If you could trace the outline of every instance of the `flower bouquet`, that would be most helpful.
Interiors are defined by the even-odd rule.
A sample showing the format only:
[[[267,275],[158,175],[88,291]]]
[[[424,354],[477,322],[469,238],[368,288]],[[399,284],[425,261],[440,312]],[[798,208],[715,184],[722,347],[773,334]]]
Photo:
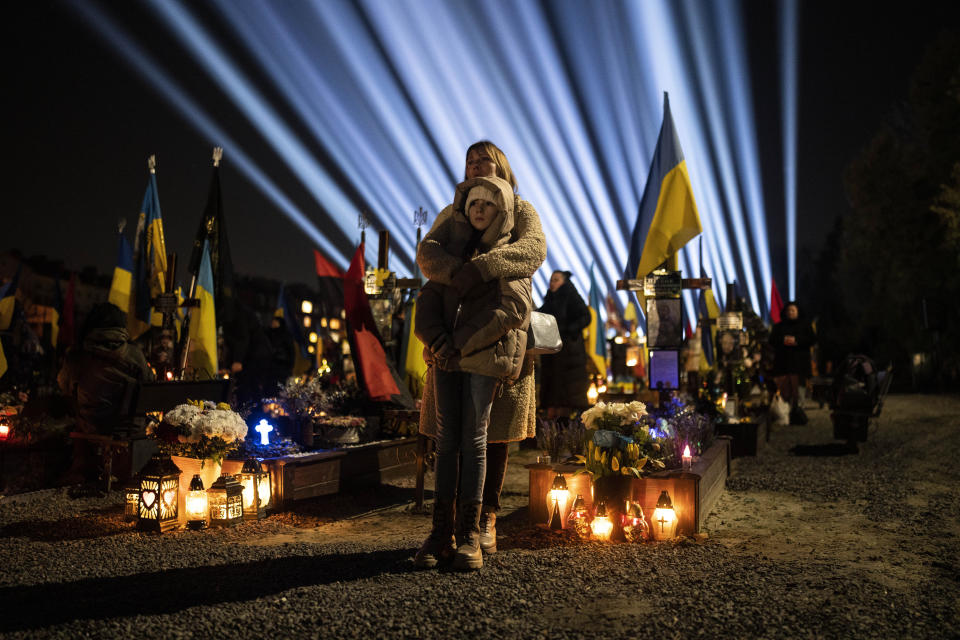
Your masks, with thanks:
[[[219,466],[227,454],[236,449],[246,436],[247,426],[243,418],[228,405],[224,403],[215,404],[209,401],[188,401],[163,414],[160,424],[153,423],[147,432],[158,440],[160,452],[167,454],[201,459],[201,468],[207,459]]]
[[[645,468],[656,469],[664,468],[662,449],[655,434],[643,423],[643,418],[647,415],[646,406],[637,400],[629,403],[598,403],[581,415],[586,428],[584,433],[585,453],[576,457],[577,461],[584,464],[584,472],[588,473],[595,479],[617,475],[640,477]]]

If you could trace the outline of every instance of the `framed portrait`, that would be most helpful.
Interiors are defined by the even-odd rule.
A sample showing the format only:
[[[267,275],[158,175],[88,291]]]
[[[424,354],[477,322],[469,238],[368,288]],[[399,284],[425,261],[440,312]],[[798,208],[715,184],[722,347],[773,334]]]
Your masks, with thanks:
[[[670,390],[679,388],[680,377],[679,366],[679,350],[672,349],[650,350],[649,355],[649,389],[663,389]]]
[[[682,346],[683,332],[681,306],[682,302],[680,298],[673,299],[655,298],[646,300],[647,330],[648,344],[650,348],[678,348]]]

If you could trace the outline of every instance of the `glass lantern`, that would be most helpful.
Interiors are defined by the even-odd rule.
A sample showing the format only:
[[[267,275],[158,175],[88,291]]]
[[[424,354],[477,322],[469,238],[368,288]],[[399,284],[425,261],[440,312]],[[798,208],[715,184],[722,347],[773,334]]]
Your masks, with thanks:
[[[201,478],[199,474],[195,474],[190,483],[185,503],[185,508],[188,528],[194,530],[199,530],[203,529],[207,526],[208,506],[208,497]]]
[[[243,518],[243,487],[232,475],[221,475],[211,486],[207,491],[211,527],[231,527],[240,523]]]
[[[597,539],[606,541],[610,540],[613,528],[613,524],[608,514],[606,505],[604,501],[600,500],[597,506],[596,513],[591,524],[591,529],[593,534]]]
[[[154,456],[141,471],[138,500],[138,513],[137,530],[164,532],[178,527],[178,507],[180,470],[169,457]]]
[[[130,522],[137,521],[139,510],[140,476],[137,475],[132,477],[123,485],[124,501],[124,522]]]
[[[589,513],[582,495],[578,494],[574,502],[567,519],[567,526],[575,531],[580,538],[588,538],[590,534],[589,517]]]
[[[627,507],[622,519],[624,536],[628,542],[642,542],[650,537],[649,527],[643,513],[642,508],[638,502],[627,501]]]
[[[653,538],[658,541],[663,540],[669,540],[675,538],[678,521],[677,516],[667,491],[663,490],[659,498],[653,513]]]
[[[547,503],[548,523],[551,529],[560,529],[564,528],[564,516],[569,498],[569,491],[564,477],[561,473],[557,473],[552,484],[551,490],[547,492]]]
[[[270,491],[269,474],[263,471],[261,464],[256,458],[250,457],[244,463],[238,478],[242,486],[243,506],[243,519],[256,521],[266,517],[266,510],[270,497]]]

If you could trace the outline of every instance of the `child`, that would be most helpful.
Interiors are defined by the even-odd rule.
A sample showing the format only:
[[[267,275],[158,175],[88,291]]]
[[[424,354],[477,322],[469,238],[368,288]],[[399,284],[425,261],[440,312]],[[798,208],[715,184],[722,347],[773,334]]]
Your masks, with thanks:
[[[479,543],[479,522],[486,464],[486,441],[491,405],[500,384],[508,384],[519,376],[526,348],[526,335],[532,303],[530,278],[495,280],[477,285],[462,299],[449,287],[430,281],[421,290],[417,304],[414,331],[423,344],[428,365],[432,366],[437,422],[437,456],[433,529],[414,559],[417,567],[433,567],[455,555],[451,538],[456,539],[455,568],[467,570],[482,568],[482,555]],[[466,260],[508,242],[513,225],[514,194],[508,182],[496,177],[478,177],[458,185],[454,203],[454,221],[446,251]],[[459,475],[459,500],[455,514],[454,503],[456,499]]]

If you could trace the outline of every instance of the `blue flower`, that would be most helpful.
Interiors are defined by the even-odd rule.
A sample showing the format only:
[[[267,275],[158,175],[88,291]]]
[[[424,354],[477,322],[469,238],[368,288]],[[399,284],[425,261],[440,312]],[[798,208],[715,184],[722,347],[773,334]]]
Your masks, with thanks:
[[[593,442],[598,447],[613,448],[617,446],[620,436],[617,432],[609,430],[598,430],[593,435]]]

